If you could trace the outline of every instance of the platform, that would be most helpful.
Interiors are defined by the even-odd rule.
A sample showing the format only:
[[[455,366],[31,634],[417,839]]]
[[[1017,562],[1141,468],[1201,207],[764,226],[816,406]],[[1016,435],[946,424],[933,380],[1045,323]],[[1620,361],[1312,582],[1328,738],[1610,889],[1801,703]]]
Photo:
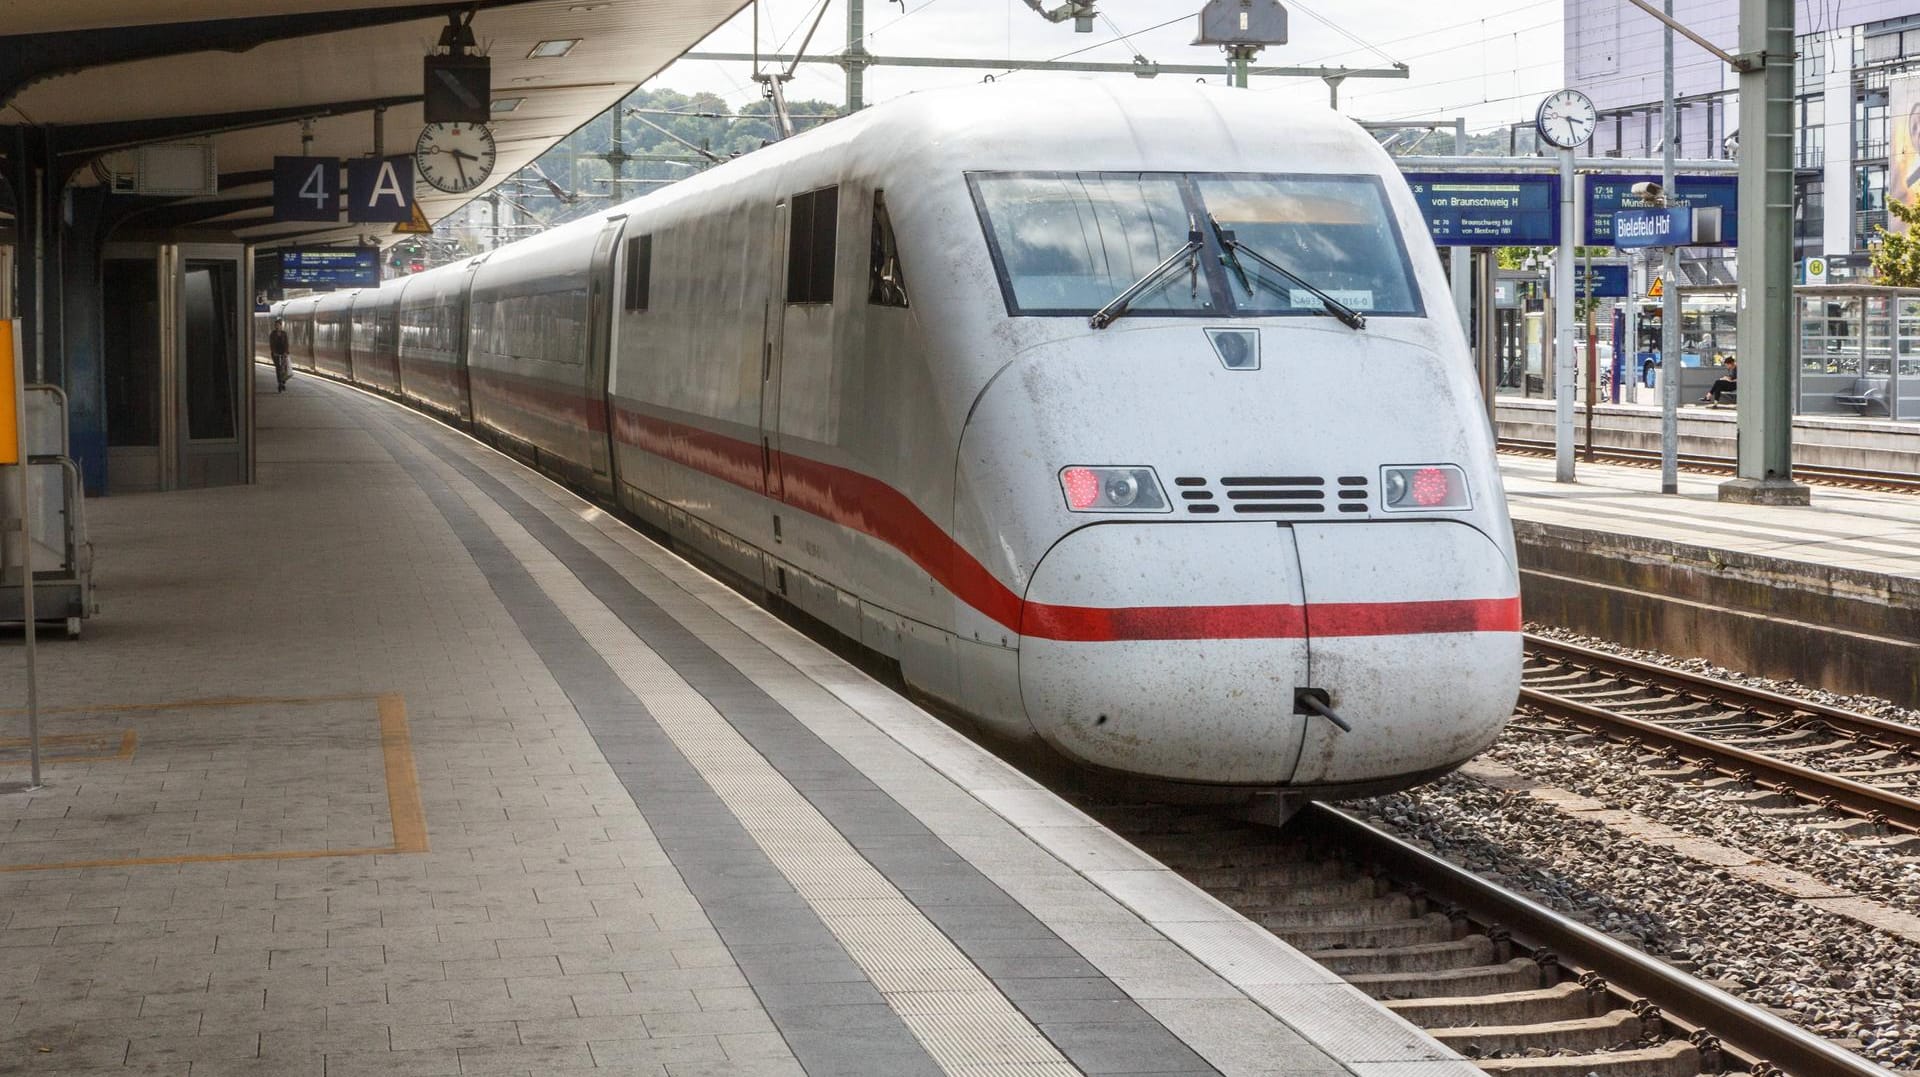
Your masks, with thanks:
[[[388,402],[304,376],[285,395],[261,394],[258,486],[103,499],[93,505],[101,613],[83,642],[41,647],[50,785],[0,800],[0,1072],[76,1074],[791,1074],[1336,1074],[1420,1077],[1477,1073],[1433,1041],[947,727],[610,517],[458,433]],[[18,739],[0,742],[1,781],[25,777]],[[19,648],[5,648],[0,691],[20,700]]]
[[[1794,455],[1795,465],[1912,474],[1920,473],[1920,423],[1868,417],[1796,416],[1794,420]],[[1642,389],[1640,403],[1596,404],[1594,418],[1594,442],[1599,448],[1641,452],[1660,451],[1662,410],[1657,402],[1646,402],[1652,390]],[[1733,406],[1702,405],[1689,401],[1677,413],[1677,448],[1682,455],[1734,459],[1737,440],[1737,409]],[[1552,400],[1502,397],[1497,400],[1496,421],[1499,437],[1552,444],[1555,434],[1555,405]],[[1576,406],[1576,442],[1585,444],[1586,416],[1584,402]]]
[[[1658,469],[1577,462],[1575,484],[1555,483],[1553,459],[1503,455],[1502,465],[1521,561],[1526,619],[1566,627],[1636,646],[1704,656],[1736,669],[1920,704],[1920,495],[1868,492],[1815,484],[1810,507],[1758,506],[1717,501],[1720,476],[1680,473],[1678,495],[1660,495]]]

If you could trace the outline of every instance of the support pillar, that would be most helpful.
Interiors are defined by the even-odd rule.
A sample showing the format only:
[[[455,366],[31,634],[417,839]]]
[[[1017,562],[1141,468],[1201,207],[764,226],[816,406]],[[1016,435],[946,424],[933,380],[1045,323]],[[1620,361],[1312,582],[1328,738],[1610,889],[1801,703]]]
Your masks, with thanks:
[[[1719,486],[1720,500],[1770,504],[1809,504],[1810,491],[1791,478],[1793,419],[1793,249],[1792,245],[1795,21],[1793,0],[1740,0],[1740,128],[1741,132],[1739,290],[1737,325],[1742,372],[1738,402],[1737,478]]]
[[[16,206],[16,309],[22,321],[28,382],[60,385],[69,398],[69,451],[81,468],[86,492],[103,493],[106,482],[106,440],[100,334],[103,298],[100,293],[100,261],[105,193],[101,189],[74,190],[72,203],[67,196],[68,167],[61,161],[53,132],[24,125],[13,129],[7,168]]]
[[[111,223],[108,206],[109,194],[101,187],[71,189],[71,220],[60,227],[60,341],[58,382],[67,391],[69,408],[69,451],[80,468],[87,493],[100,494],[107,490],[107,438],[105,360],[103,323],[105,304],[113,298],[103,294],[103,252]]]
[[[1447,250],[1451,288],[1456,312],[1465,334],[1472,340],[1473,322],[1472,292],[1473,286],[1473,248],[1452,245]],[[1464,118],[1457,118],[1455,122],[1454,153],[1463,157],[1467,151],[1467,138]]]
[[[864,0],[848,0],[847,39],[845,58],[847,115],[864,109],[864,72],[866,68],[867,51],[864,46]]]
[[[1489,422],[1496,425],[1497,392],[1501,361],[1497,300],[1497,261],[1493,248],[1477,248],[1472,251],[1476,310],[1476,345],[1479,379]]]
[[[1575,481],[1575,390],[1577,383],[1574,353],[1575,320],[1574,315],[1575,278],[1574,250],[1577,222],[1575,218],[1575,166],[1573,150],[1560,150],[1560,215],[1561,241],[1554,260],[1552,289],[1555,327],[1552,340],[1554,377],[1556,482],[1571,483]]]

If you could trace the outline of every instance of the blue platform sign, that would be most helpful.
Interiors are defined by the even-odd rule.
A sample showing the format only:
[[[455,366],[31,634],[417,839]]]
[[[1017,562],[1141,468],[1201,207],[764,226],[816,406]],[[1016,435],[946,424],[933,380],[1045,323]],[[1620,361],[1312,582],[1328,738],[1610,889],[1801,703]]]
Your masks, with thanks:
[[[1436,246],[1551,246],[1560,243],[1558,176],[1505,173],[1409,173],[1404,176],[1421,207]]]
[[[324,290],[345,287],[377,287],[380,283],[379,252],[376,247],[349,247],[317,248],[288,249],[280,252],[282,286]]]
[[[1623,209],[1644,207],[1642,201],[1633,195],[1632,188],[1637,183],[1660,181],[1658,176],[1594,174],[1585,178],[1585,233],[1582,244],[1592,246],[1623,246],[1614,242],[1615,215]],[[1737,245],[1738,180],[1736,176],[1682,176],[1677,177],[1670,205],[1690,207],[1719,207],[1722,211],[1722,245]]]
[[[340,162],[336,157],[276,156],[274,160],[273,185],[274,221],[337,221],[339,216]]]
[[[1576,285],[1578,298],[1623,298],[1629,295],[1629,269],[1626,265],[1606,264],[1589,267],[1582,265],[1576,265]]]
[[[413,161],[410,156],[350,160],[347,165],[348,177],[347,220],[353,222],[407,223],[412,220],[414,194]]]
[[[1620,209],[1614,213],[1612,223],[1612,242],[1615,247],[1625,249],[1656,247],[1684,246],[1690,244],[1693,229],[1692,210],[1686,207]]]

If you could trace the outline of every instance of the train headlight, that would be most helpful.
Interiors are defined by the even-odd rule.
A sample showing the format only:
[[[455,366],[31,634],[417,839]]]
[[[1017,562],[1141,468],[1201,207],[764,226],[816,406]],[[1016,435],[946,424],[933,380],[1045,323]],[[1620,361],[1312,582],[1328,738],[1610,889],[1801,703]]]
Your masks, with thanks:
[[[1152,468],[1071,466],[1060,471],[1060,481],[1069,509],[1075,512],[1169,512],[1169,504]]]
[[[1470,493],[1464,473],[1456,465],[1396,465],[1382,468],[1382,507],[1388,511],[1461,511],[1472,508]]]

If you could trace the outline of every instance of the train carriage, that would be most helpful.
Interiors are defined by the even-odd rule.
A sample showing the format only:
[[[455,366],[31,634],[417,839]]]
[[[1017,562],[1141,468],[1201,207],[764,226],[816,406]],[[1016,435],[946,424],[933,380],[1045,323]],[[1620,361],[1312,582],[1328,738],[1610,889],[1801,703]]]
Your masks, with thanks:
[[[596,256],[596,238],[621,228],[617,217],[575,222],[498,250],[472,270],[468,296],[466,352],[473,422],[518,453],[571,482],[597,492],[612,492],[605,404],[606,367],[605,334],[592,331],[596,308],[604,321],[607,251]]]
[[[303,296],[273,304],[272,317],[282,321],[289,337],[290,364],[294,369],[315,371],[314,349],[315,311],[321,296]],[[264,333],[260,338],[262,348],[267,347]]]
[[[313,371],[350,381],[354,379],[351,344],[353,303],[361,288],[322,294],[313,304],[311,316],[311,363]]]
[[[350,316],[351,328],[349,343],[354,380],[370,388],[397,395],[401,390],[397,353],[398,322],[397,317],[401,294],[409,283],[405,278],[386,282],[381,287],[360,289],[353,297]]]
[[[409,402],[448,418],[464,421],[472,419],[465,354],[468,313],[466,300],[472,268],[482,259],[476,257],[442,272],[422,274],[408,278],[398,304],[397,361],[401,392]]]

